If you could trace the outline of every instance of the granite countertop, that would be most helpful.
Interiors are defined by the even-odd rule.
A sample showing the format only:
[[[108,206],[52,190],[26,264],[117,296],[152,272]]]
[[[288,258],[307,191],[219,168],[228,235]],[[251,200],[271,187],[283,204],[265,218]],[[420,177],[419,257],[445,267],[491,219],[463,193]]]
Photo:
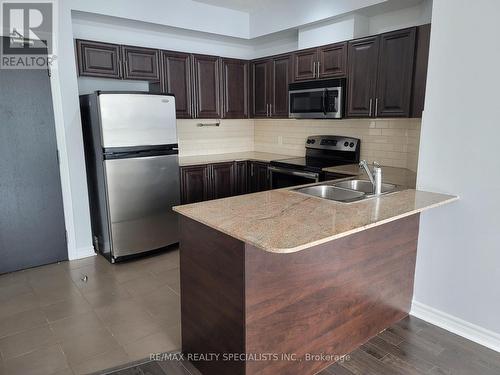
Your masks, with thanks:
[[[238,161],[253,160],[258,161],[269,162],[273,160],[292,158],[294,156],[283,155],[270,153],[260,152],[240,152],[236,153],[230,153],[218,154],[195,156],[183,156],[179,157],[179,165],[182,166],[197,165],[231,161]]]
[[[405,168],[381,166],[383,182],[390,183],[413,189],[416,187],[416,172]],[[323,171],[333,173],[343,174],[362,179],[369,179],[364,169],[360,168],[358,164],[348,164],[350,165],[345,165],[333,167],[323,168]]]
[[[399,191],[379,197],[351,203],[342,203],[314,197],[286,189],[275,190],[174,207],[176,212],[266,251],[276,253],[289,253],[298,251],[421,212],[425,210],[455,201],[459,197],[410,189]]]

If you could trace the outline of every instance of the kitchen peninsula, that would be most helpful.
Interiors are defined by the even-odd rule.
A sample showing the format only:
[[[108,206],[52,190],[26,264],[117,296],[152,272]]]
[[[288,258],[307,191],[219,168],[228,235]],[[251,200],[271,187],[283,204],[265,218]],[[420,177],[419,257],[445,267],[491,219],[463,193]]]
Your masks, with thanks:
[[[219,360],[194,362],[203,375],[220,374],[314,374],[327,367],[335,357],[345,355],[408,314],[412,299],[420,212],[454,201],[458,197],[409,189],[378,197],[347,204],[309,196],[287,188],[175,207],[180,216],[180,252],[182,331],[182,350],[186,353],[220,353]],[[244,361],[245,356],[228,360],[222,356],[231,353],[244,354],[255,360]],[[308,360],[308,356],[322,354],[332,357]]]

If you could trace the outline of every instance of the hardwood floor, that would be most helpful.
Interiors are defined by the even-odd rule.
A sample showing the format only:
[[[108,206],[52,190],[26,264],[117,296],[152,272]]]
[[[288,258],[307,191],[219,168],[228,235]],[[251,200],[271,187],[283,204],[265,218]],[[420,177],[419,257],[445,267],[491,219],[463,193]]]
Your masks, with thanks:
[[[320,373],[320,375],[364,375],[368,374],[379,375],[407,374],[452,375],[487,375],[500,374],[500,353],[494,351],[418,319],[410,316],[395,324],[369,341],[353,352],[349,356],[345,361],[336,363]]]
[[[407,317],[381,333],[347,356],[343,361],[336,363],[316,375],[418,375],[422,374],[435,375],[487,375],[500,374],[500,354],[494,351],[413,317]],[[164,361],[158,362],[158,366],[150,363],[146,365],[131,365],[111,373],[107,371],[98,374],[129,375],[145,374],[158,375],[202,375],[190,364],[185,362]]]

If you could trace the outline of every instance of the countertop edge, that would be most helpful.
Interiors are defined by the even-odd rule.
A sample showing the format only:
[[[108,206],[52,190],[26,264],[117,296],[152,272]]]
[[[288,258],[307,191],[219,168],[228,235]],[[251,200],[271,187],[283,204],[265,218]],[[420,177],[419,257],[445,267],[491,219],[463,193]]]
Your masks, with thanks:
[[[252,241],[242,238],[220,228],[216,228],[203,220],[201,220],[178,210],[177,206],[172,209],[179,214],[189,218],[236,239],[245,243],[247,243],[263,251],[279,254],[287,254],[300,251],[335,240],[385,224],[419,213],[445,205],[460,200],[459,196],[451,196],[451,198],[417,209],[413,210],[363,226],[353,229],[331,236],[326,237],[315,241],[304,244],[291,248],[264,248],[260,245]]]

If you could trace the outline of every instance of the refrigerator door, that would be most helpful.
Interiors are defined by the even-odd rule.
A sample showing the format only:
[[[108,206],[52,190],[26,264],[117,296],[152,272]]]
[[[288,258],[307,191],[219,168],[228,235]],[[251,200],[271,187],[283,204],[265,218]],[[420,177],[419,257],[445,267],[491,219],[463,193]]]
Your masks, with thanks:
[[[172,206],[179,205],[180,199],[178,154],[147,157],[105,160],[105,164],[112,247],[112,253],[115,258],[160,248],[178,242],[178,225],[176,213],[172,211]]]
[[[131,93],[103,93],[98,96],[101,119],[102,143],[102,148],[145,146],[151,146],[177,143],[176,123],[175,100],[174,96]]]

